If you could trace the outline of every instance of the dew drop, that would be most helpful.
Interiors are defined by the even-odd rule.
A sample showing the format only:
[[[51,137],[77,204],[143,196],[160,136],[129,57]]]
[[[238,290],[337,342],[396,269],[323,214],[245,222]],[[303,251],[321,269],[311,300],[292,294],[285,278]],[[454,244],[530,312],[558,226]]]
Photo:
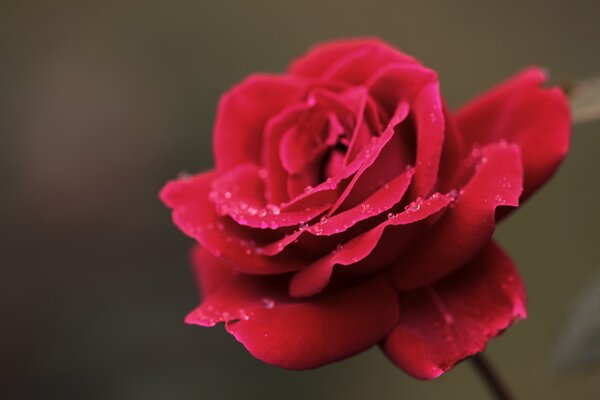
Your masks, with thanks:
[[[244,309],[240,308],[238,311],[239,314],[241,319],[245,321],[249,320],[250,318],[249,316]]]
[[[264,308],[268,309],[272,309],[275,305],[275,301],[271,298],[269,297],[265,297],[261,299],[261,304]]]
[[[269,213],[275,215],[280,215],[280,208],[277,206],[273,204],[268,204],[266,207]]]
[[[181,171],[177,176],[177,178],[182,180],[187,181],[191,179],[192,178],[191,174],[186,171]]]

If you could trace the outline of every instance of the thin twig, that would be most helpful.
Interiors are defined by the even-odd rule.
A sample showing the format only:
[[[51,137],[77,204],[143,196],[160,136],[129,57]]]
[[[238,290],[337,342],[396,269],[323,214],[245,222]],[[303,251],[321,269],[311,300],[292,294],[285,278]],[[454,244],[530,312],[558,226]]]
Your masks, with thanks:
[[[490,362],[481,353],[471,357],[472,363],[475,367],[481,377],[485,382],[489,389],[494,395],[497,400],[516,400],[514,398],[505,384],[501,379]]]

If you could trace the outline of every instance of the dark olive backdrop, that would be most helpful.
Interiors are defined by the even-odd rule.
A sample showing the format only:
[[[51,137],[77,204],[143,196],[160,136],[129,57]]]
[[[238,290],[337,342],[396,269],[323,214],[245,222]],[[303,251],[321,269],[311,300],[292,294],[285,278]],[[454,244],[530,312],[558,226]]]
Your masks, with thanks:
[[[445,96],[453,107],[530,63],[546,66],[556,79],[585,77],[600,73],[600,4],[596,1],[399,1],[209,1],[128,2],[3,1],[0,6],[0,223],[1,269],[0,390],[6,399],[460,399],[485,399],[487,394],[467,362],[434,382],[416,382],[392,366],[377,349],[318,370],[302,373],[279,370],[252,359],[222,328],[205,329],[183,325],[182,318],[196,303],[196,291],[186,260],[191,242],[171,224],[169,214],[156,198],[162,184],[182,170],[193,172],[211,167],[211,127],[219,94],[252,71],[282,71],[290,59],[317,41],[346,36],[379,35],[439,71]],[[576,295],[599,275],[598,224],[600,123],[575,127],[570,158],[555,179],[499,229],[498,236],[517,261],[528,286],[530,318],[490,343],[488,353],[522,399],[591,399],[600,396],[599,370],[565,375],[553,374],[548,363],[559,330]]]

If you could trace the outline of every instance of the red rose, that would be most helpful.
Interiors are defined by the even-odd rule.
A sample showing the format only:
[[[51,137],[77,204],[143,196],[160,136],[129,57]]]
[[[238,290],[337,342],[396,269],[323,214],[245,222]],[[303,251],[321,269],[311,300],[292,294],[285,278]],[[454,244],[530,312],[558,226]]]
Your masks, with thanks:
[[[526,315],[524,285],[508,255],[491,239],[496,222],[548,180],[567,153],[570,133],[570,115],[564,94],[558,88],[541,88],[547,76],[538,68],[527,69],[453,114],[447,109],[441,97],[436,72],[375,38],[324,43],[294,61],[285,75],[253,75],[226,93],[220,101],[214,131],[215,170],[168,183],[160,196],[171,209],[178,228],[201,243],[192,254],[203,298],[201,305],[188,315],[185,322],[210,327],[220,322],[259,360],[290,369],[312,368],[341,359],[378,344],[393,362],[414,377],[425,379],[437,377],[463,358],[483,350],[487,341]]]

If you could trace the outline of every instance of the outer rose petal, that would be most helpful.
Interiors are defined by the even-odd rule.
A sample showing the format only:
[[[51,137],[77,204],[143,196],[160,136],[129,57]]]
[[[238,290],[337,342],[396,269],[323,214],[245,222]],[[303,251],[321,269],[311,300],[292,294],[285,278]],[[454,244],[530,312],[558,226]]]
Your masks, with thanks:
[[[435,285],[407,292],[402,292],[400,296],[402,309],[400,322],[384,342],[383,349],[390,359],[407,373],[419,379],[432,379],[442,374],[459,361],[484,349],[488,340],[498,335],[515,321],[526,317],[524,286],[510,258],[492,241],[480,254],[467,265]]]
[[[186,323],[212,327],[219,322],[226,322],[226,329],[251,352],[254,357],[271,364],[290,369],[305,369],[314,368],[355,354],[380,342],[398,321],[399,313],[397,294],[392,285],[380,276],[360,285],[304,301],[291,300],[287,295],[285,281],[279,278],[267,277],[259,278],[241,274],[231,274],[228,279],[221,279],[221,284],[207,292],[201,305],[187,316]],[[214,283],[212,269],[228,269],[226,265],[206,252],[198,251],[201,256],[195,259],[204,263],[198,267],[201,283],[205,276]]]
[[[536,68],[530,68],[494,88],[480,97],[474,100],[459,110],[456,115],[456,121],[468,144],[472,145],[476,144],[483,145],[503,139],[519,145],[522,152],[524,171],[524,188],[523,199],[532,194],[552,176],[568,152],[571,127],[569,106],[564,93],[558,88],[544,89],[540,87],[547,78],[543,70]]]
[[[247,162],[260,164],[262,159],[263,131],[269,118],[276,114],[301,95],[305,87],[302,80],[289,76],[261,75],[252,75],[223,95],[218,107],[214,130],[214,143],[213,148],[217,170],[224,171],[238,164]]]
[[[469,260],[490,240],[495,229],[495,211],[498,206],[517,206],[522,189],[522,169],[520,153],[518,147],[504,143],[492,144],[481,150],[479,159],[473,175],[455,204],[419,241],[399,262],[391,272],[397,287],[404,290],[416,288],[434,282],[452,272]]]
[[[414,58],[403,53],[377,38],[364,38],[360,39],[339,40],[323,43],[310,49],[308,53],[292,62],[289,68],[291,74],[304,77],[317,78],[326,75],[337,74],[347,78],[350,72],[354,72],[352,81],[366,79],[375,71],[388,63],[399,62],[415,62]]]

